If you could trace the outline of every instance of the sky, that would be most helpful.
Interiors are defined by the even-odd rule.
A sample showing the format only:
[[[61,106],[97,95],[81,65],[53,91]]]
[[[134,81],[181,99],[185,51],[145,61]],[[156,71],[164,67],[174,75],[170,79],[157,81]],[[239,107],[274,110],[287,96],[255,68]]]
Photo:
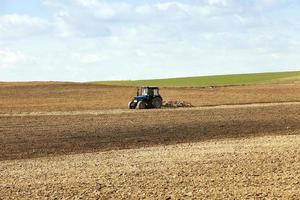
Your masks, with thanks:
[[[0,81],[84,81],[107,80],[130,80],[175,77],[279,71],[289,71],[300,70],[300,0],[294,0],[122,0],[0,0]]]

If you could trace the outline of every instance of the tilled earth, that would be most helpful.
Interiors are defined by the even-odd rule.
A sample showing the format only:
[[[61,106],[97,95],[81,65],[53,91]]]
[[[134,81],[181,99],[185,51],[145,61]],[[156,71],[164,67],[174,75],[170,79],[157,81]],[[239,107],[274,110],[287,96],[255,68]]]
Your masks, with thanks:
[[[202,141],[210,139],[258,136],[262,133],[266,133],[273,134],[277,132],[289,130],[291,131],[300,129],[300,104],[273,104],[266,106],[252,105],[210,108],[175,109],[155,110],[117,112],[115,113],[105,114],[68,115],[64,114],[60,115],[42,115],[0,116],[0,160],[28,158],[61,154],[79,153],[125,149],[181,143]]]
[[[300,193],[300,106],[299,85],[250,86],[225,88],[210,88],[165,89],[166,98],[190,101],[197,107],[180,109],[144,110],[145,111],[123,109],[126,105],[116,106],[109,101],[116,97],[117,91],[125,93],[123,88],[104,86],[87,86],[83,84],[72,86],[68,83],[60,84],[28,84],[22,85],[16,84],[0,85],[0,128],[0,199],[142,199],[226,199],[230,198],[241,199],[299,199]],[[95,102],[93,90],[99,91],[100,104]],[[81,97],[76,101],[76,95]],[[193,101],[197,96],[199,101]]]
[[[295,199],[299,199],[300,193],[300,131],[287,133],[293,135],[255,137],[253,138],[214,140],[204,142],[135,149],[82,154],[22,160],[4,161],[0,162],[0,199],[135,199]]]
[[[71,83],[40,83],[36,82],[30,83],[0,83],[0,113],[35,112],[48,111],[46,112],[57,111],[69,111],[123,109],[127,108],[127,104],[136,93],[136,87],[131,87],[107,86],[87,84]],[[273,102],[300,102],[300,84],[277,84],[275,85],[255,85],[227,87],[187,88],[161,88],[160,91],[165,101],[175,100],[190,102],[194,107],[202,106],[217,105]]]

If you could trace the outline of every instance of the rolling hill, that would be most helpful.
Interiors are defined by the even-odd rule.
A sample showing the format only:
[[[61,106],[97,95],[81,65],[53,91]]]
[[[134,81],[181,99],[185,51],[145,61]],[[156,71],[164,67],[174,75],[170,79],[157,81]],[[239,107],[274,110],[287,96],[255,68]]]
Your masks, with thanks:
[[[253,84],[274,83],[279,83],[288,82],[286,83],[295,82],[300,82],[300,71],[293,71],[291,72],[279,72],[265,73],[243,74],[226,75],[206,76],[193,77],[175,78],[163,79],[141,80],[133,80],[111,81],[103,81],[91,82],[94,84],[110,85],[127,86],[149,86],[172,87],[195,87],[218,86],[241,85]]]

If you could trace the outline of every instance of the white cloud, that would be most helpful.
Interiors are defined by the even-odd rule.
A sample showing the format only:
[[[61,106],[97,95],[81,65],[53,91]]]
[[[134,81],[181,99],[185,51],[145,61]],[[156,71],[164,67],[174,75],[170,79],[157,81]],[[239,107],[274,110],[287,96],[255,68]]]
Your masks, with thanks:
[[[208,4],[210,5],[217,6],[228,6],[229,5],[229,1],[227,0],[208,0]]]
[[[282,2],[282,0],[262,0],[262,4],[266,6],[273,6],[277,4]]]
[[[100,53],[101,52],[94,52],[90,53],[84,52],[74,52],[76,53],[71,53],[71,56],[77,61],[84,64],[96,64],[102,61],[109,59],[108,55]]]
[[[12,14],[8,14],[10,15],[6,15],[0,16],[0,38],[9,38],[26,37],[35,35],[40,34],[46,31],[49,25],[49,23],[45,20],[37,17],[33,17],[26,15]]]
[[[14,52],[14,51],[6,49],[0,49],[0,69],[4,69],[13,68],[17,66],[17,65],[26,61],[27,59],[25,55],[19,51]]]
[[[58,0],[44,0],[43,4],[52,11],[52,15],[44,19],[27,15],[15,14],[0,16],[0,45],[8,47],[0,58],[2,62],[1,66],[24,66],[24,61],[29,69],[33,69],[40,79],[65,80],[73,80],[128,79],[154,78],[172,76],[183,76],[257,71],[263,66],[284,66],[284,62],[291,66],[296,66],[299,61],[296,56],[300,49],[299,43],[300,39],[297,34],[300,29],[299,23],[294,20],[299,16],[296,8],[293,16],[278,16],[277,11],[288,7],[279,7],[285,2],[281,0],[255,0],[251,1],[221,0],[181,1],[177,0],[163,1],[153,1],[89,0],[64,1]],[[29,71],[22,71],[25,77],[33,78],[35,74]],[[28,55],[36,58],[28,63]],[[5,63],[11,63],[4,65],[4,53],[6,58]],[[0,79],[6,76],[0,73]]]
[[[129,29],[133,26],[136,28],[146,25],[155,29],[160,28],[163,34],[168,35],[173,34],[177,35],[184,31],[188,34],[192,31],[209,32],[213,32],[239,31],[243,28],[252,28],[256,26],[264,26],[272,21],[267,20],[261,15],[252,15],[257,5],[263,6],[267,3],[256,1],[251,2],[253,3],[248,3],[230,0],[208,0],[201,3],[184,3],[177,1],[166,1],[155,3],[143,3],[135,4],[126,2],[115,1],[111,2],[96,0],[76,0],[75,3],[61,6],[59,12],[55,13],[54,24],[57,35],[67,37],[73,36],[80,37],[106,37],[114,35],[125,29]],[[263,0],[268,2],[272,0]]]
[[[188,12],[189,10],[189,6],[188,6],[185,4],[184,4],[177,2],[167,2],[165,3],[160,3],[154,4],[154,7],[158,8],[158,10],[165,11],[170,10],[177,11],[181,11]]]

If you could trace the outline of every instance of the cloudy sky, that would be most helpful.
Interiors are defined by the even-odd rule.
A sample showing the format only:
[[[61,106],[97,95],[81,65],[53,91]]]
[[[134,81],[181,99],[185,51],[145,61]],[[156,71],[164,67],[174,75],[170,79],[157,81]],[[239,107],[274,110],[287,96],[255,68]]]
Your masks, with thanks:
[[[123,0],[0,0],[0,81],[53,80],[89,81],[94,80],[129,79],[139,79],[237,73],[254,72],[300,70],[300,0],[294,0]]]

